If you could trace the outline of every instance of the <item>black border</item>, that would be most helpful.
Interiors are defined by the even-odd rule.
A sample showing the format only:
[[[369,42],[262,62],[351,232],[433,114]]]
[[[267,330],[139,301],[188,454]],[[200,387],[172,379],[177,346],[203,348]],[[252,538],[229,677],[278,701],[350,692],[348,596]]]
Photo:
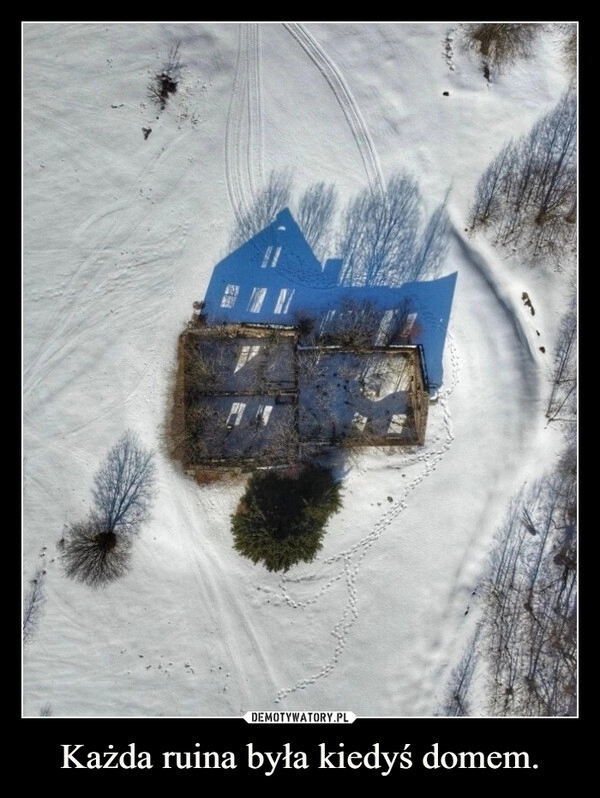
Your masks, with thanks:
[[[156,784],[164,786],[184,784],[199,787],[228,785],[242,779],[244,786],[295,784],[316,783],[328,787],[372,784],[378,791],[395,790],[409,784],[450,786],[458,781],[468,786],[482,783],[547,786],[555,776],[587,770],[585,740],[581,717],[568,718],[360,718],[350,725],[249,725],[242,719],[212,718],[22,718],[20,689],[11,706],[8,731],[18,758],[7,762],[7,772],[43,779],[46,784],[89,786],[92,773],[95,787],[106,773],[119,774],[117,781],[128,779],[132,786]],[[424,769],[420,759],[437,742],[441,751],[528,752],[533,769]],[[377,742],[382,751],[403,751],[407,743],[412,754],[412,769],[395,769],[385,778],[378,771],[365,769],[319,769],[319,743],[325,743],[328,750],[339,750],[369,752]],[[108,751],[109,744],[124,752],[134,742],[137,752],[148,751],[155,766],[151,769],[85,769],[63,768],[63,745],[84,745],[80,751]],[[203,751],[234,752],[237,769],[164,770],[161,766],[163,751],[193,751],[197,742]],[[310,766],[307,770],[278,768],[268,777],[263,770],[250,770],[247,765],[247,746],[251,743],[256,751],[282,751],[287,742],[293,751],[305,751]],[[22,55],[22,24],[29,21],[59,22],[36,15],[30,20],[17,20],[14,29],[18,37],[17,56]],[[21,688],[22,642],[19,600],[17,630],[18,683]],[[447,17],[410,20],[358,20],[351,14],[347,22],[443,22]],[[279,22],[253,17],[249,20],[189,20],[197,22]],[[311,12],[305,19],[316,22],[343,22],[322,14],[322,21]],[[571,17],[564,22],[580,22],[579,37],[585,39],[585,24]],[[463,18],[487,21],[480,13]],[[139,21],[127,16],[114,22]],[[580,68],[578,89],[586,73]],[[78,14],[65,18],[86,21]],[[523,21],[564,21],[555,19]],[[581,714],[581,676],[580,672],[580,710]]]

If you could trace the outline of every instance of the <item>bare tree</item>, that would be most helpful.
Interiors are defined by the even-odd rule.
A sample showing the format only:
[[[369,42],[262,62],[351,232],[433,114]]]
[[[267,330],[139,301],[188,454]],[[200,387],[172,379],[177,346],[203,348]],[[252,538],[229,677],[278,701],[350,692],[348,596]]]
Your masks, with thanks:
[[[23,639],[24,643],[30,642],[38,622],[42,605],[44,601],[44,584],[46,572],[40,568],[36,572],[33,578],[31,579],[29,588],[24,598],[23,613]]]
[[[292,177],[289,171],[273,171],[269,175],[267,183],[257,193],[251,205],[246,212],[242,214],[238,221],[231,239],[231,248],[237,248],[268,226],[273,220],[277,213],[289,205],[291,198]]]
[[[575,303],[573,300],[571,307],[562,319],[559,328],[553,366],[551,374],[552,388],[546,412],[546,416],[551,422],[556,421],[574,424],[576,420],[577,408],[577,366],[576,359],[577,337],[577,317]]]
[[[440,714],[444,716],[462,717],[471,715],[470,702],[470,689],[478,658],[478,652],[477,645],[481,627],[478,626],[467,647],[459,663],[452,671],[450,681],[446,691],[444,705]]]
[[[491,709],[493,715],[562,716],[576,714],[577,657],[576,626],[577,563],[576,548],[576,470],[570,458],[517,497],[500,531],[489,581],[484,592],[485,618],[484,634],[489,660]]]
[[[577,217],[577,166],[576,162],[577,128],[577,103],[575,93],[569,90],[561,99],[555,108],[536,123],[529,134],[507,145],[482,176],[476,190],[476,198],[470,213],[470,221],[473,229],[480,225],[493,227],[496,241],[503,246],[517,247],[535,257],[545,254],[556,254],[561,258],[574,249]]]
[[[500,221],[502,216],[505,185],[508,174],[515,169],[516,151],[513,143],[509,142],[487,168],[478,182],[476,189],[475,199],[469,213],[469,223],[472,229],[481,225],[485,227]]]
[[[567,67],[573,79],[575,79],[577,74],[578,56],[578,41],[577,28],[576,24],[566,24],[562,27],[565,33],[565,39],[563,47],[563,52]]]
[[[337,192],[332,184],[327,186],[323,181],[309,187],[302,196],[299,204],[298,215],[298,223],[307,241],[319,259],[324,258],[331,234],[331,226],[337,203]]]
[[[127,431],[109,452],[106,461],[100,468],[94,478],[93,494],[95,505],[95,514],[103,529],[108,534],[135,532],[147,517],[152,500],[155,477],[155,469],[152,452],[143,448],[138,439],[131,431]]]
[[[94,505],[88,520],[72,523],[66,532],[62,546],[62,560],[66,575],[93,586],[104,585],[124,574],[129,566],[131,543],[132,538],[148,515],[151,505],[155,480],[155,469],[152,452],[143,448],[135,434],[128,430],[109,452],[105,461],[95,475],[93,491]]]

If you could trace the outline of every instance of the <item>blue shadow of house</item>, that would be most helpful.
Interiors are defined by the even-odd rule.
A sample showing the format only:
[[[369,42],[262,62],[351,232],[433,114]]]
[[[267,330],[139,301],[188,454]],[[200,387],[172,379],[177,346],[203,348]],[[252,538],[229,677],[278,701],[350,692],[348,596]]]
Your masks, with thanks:
[[[348,304],[368,303],[384,315],[404,306],[410,308],[415,334],[411,340],[423,348],[430,388],[440,387],[443,379],[443,353],[457,276],[456,272],[440,279],[407,283],[398,287],[375,285],[352,285],[340,283],[341,260],[331,258],[323,265],[318,261],[289,210],[285,209],[278,213],[273,222],[216,265],[207,290],[203,312],[208,325],[243,323],[275,325],[296,325],[300,316],[308,316],[318,321]]]

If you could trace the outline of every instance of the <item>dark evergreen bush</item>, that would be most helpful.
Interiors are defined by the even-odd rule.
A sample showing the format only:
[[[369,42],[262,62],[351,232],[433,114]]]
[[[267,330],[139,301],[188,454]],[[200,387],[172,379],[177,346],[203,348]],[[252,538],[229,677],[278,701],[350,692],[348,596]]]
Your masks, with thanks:
[[[325,528],[329,517],[341,508],[340,487],[330,469],[316,464],[312,464],[283,471],[256,472],[250,479],[245,493],[232,519],[235,549],[255,563],[262,561],[269,571],[287,571],[295,563],[312,561],[321,547]]]

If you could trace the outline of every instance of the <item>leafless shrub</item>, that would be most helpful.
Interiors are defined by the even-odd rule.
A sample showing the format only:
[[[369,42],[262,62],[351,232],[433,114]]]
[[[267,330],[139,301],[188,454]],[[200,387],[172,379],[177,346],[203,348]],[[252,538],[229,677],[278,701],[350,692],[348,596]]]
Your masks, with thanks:
[[[304,310],[297,310],[294,315],[294,324],[298,332],[298,343],[302,346],[314,346],[317,339],[319,320],[318,315]]]
[[[94,587],[103,586],[125,574],[130,565],[131,539],[127,536],[117,535],[113,532],[107,532],[103,523],[98,518],[92,518],[86,521],[74,523],[68,529],[65,535],[65,543],[62,553],[62,561],[66,576]]]
[[[186,410],[186,427],[187,441],[186,454],[188,463],[206,463],[222,455],[225,449],[229,431],[227,424],[227,413],[222,409],[201,402],[197,405]]]
[[[212,484],[230,479],[232,472],[224,469],[219,471],[208,469],[196,468],[193,474],[195,482],[200,486]]]
[[[312,333],[303,340],[303,344],[311,346],[318,345],[331,345],[349,347],[359,350],[377,346],[388,346],[392,344],[411,343],[420,329],[414,321],[413,300],[407,297],[395,308],[383,312],[374,302],[367,300],[358,301],[347,297],[340,302],[339,308],[326,313]]]
[[[476,50],[481,56],[486,77],[492,72],[501,72],[520,58],[526,58],[531,55],[533,44],[540,30],[540,25],[532,23],[469,23],[462,26],[463,40],[467,48]]]
[[[170,95],[176,92],[180,78],[181,72],[181,65],[179,55],[179,43],[170,51],[167,61],[159,72],[155,73],[151,81],[148,86],[148,95],[150,100],[159,106],[160,110],[164,110]]]
[[[323,318],[318,334],[318,342],[322,344],[346,346],[357,348],[371,347],[375,344],[381,323],[382,313],[371,301],[356,301],[346,298],[340,304],[340,308],[330,312]]]
[[[325,375],[325,369],[322,360],[322,353],[317,349],[307,349],[298,354],[298,378],[301,383],[313,382],[321,378]]]
[[[295,417],[291,414],[290,415],[276,421],[270,422],[270,428],[268,441],[266,449],[261,458],[265,461],[274,464],[290,464],[298,461],[299,451],[299,437]]]
[[[212,347],[209,353],[207,346],[193,335],[187,335],[184,344],[184,366],[186,403],[190,404],[207,394],[218,391],[221,385],[225,371],[224,365],[224,346]]]
[[[40,714],[39,712],[40,717],[47,717],[52,715],[52,710],[51,706],[49,702],[47,702],[40,710]]]
[[[34,576],[30,581],[29,587],[24,597],[23,612],[23,642],[26,643],[30,642],[35,631],[45,597],[44,592],[44,585],[46,573],[45,570],[40,568],[36,572]]]
[[[416,313],[414,309],[414,299],[410,297],[405,297],[398,306],[386,312],[381,316],[379,328],[375,342],[379,346],[388,346],[394,344],[412,344],[421,333],[421,326],[416,320]]]

